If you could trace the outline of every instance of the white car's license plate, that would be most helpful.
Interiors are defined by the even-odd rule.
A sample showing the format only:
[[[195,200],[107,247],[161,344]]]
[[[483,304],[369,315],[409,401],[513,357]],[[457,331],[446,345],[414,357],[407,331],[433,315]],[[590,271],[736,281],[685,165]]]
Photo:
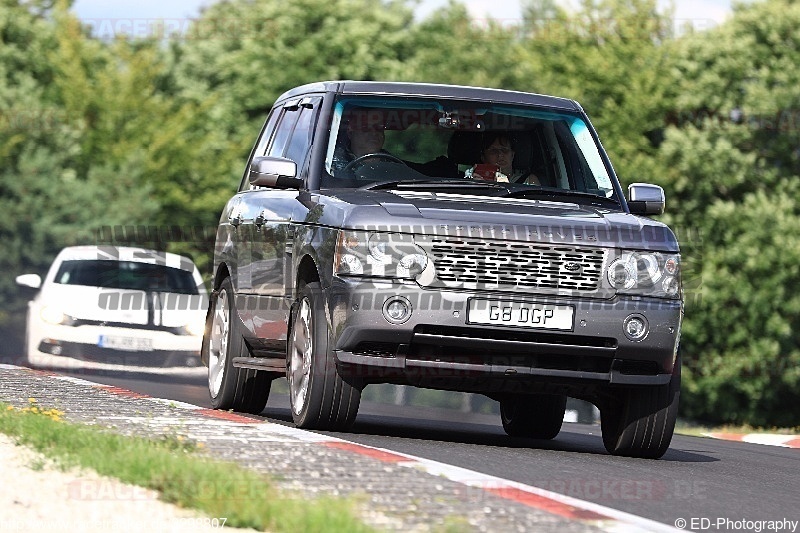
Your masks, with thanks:
[[[98,343],[98,346],[105,348],[127,351],[153,351],[152,339],[146,338],[115,336],[100,335]]]
[[[562,306],[512,301],[499,301],[491,300],[469,299],[467,321],[471,323],[513,326],[544,329],[567,330],[572,330],[573,326],[574,308],[570,306]]]

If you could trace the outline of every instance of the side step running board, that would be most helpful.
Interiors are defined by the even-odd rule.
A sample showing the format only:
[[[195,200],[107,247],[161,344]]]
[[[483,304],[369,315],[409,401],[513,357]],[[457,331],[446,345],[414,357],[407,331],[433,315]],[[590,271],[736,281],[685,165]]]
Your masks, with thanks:
[[[286,370],[286,362],[284,359],[253,357],[235,357],[232,361],[232,366],[239,368],[244,368],[260,370],[285,374]]]

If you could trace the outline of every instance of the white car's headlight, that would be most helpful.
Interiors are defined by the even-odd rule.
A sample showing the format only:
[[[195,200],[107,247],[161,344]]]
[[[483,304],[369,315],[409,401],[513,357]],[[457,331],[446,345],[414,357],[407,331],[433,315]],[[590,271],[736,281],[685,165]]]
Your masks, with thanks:
[[[378,232],[339,230],[334,263],[334,272],[338,275],[414,279],[422,273],[428,265],[429,260],[424,250],[415,243],[412,235]]]
[[[51,324],[66,325],[70,325],[74,322],[73,318],[66,314],[57,306],[50,305],[48,306],[44,306],[40,311],[40,317],[46,322]]]
[[[610,262],[606,272],[607,279],[611,287],[616,289],[618,293],[646,295],[669,298],[680,298],[680,254],[675,254],[652,252],[627,251],[620,254]]]
[[[205,329],[205,320],[197,320],[184,325],[183,330],[189,335],[196,336],[200,336],[204,335]]]

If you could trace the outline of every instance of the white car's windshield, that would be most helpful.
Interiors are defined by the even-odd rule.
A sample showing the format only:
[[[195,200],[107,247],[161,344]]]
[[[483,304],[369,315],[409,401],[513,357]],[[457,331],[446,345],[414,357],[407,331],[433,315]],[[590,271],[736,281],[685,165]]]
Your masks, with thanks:
[[[576,192],[610,199],[614,193],[610,173],[586,124],[579,115],[531,107],[435,99],[364,96],[358,97],[340,97],[335,105],[326,160],[327,176],[323,178],[323,187],[359,187],[375,183],[392,182],[403,183],[471,179],[483,184],[511,184],[516,192],[525,192],[526,187],[565,193]]]
[[[198,294],[198,289],[191,272],[176,268],[155,264],[131,261],[87,260],[66,260],[60,265],[53,282],[60,284],[89,286],[107,288],[130,290],[143,290],[187,294]]]

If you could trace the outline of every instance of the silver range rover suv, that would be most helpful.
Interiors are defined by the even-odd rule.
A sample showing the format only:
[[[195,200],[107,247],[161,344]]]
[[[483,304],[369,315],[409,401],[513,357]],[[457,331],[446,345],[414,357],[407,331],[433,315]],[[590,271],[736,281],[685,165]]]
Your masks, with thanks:
[[[210,398],[214,408],[256,413],[263,411],[273,378],[287,376],[294,423],[303,428],[345,429],[355,420],[363,387],[378,382],[483,394],[499,402],[503,427],[510,436],[551,439],[560,432],[567,396],[592,402],[600,409],[603,441],[610,454],[657,458],[667,451],[675,424],[681,381],[679,343],[683,309],[678,242],[670,228],[648,217],[662,213],[666,202],[661,187],[635,182],[625,196],[588,117],[575,101],[551,96],[471,87],[402,83],[337,81],[309,84],[286,92],[275,102],[253,147],[239,189],[222,211],[216,238],[213,284],[201,357],[208,369]]]

